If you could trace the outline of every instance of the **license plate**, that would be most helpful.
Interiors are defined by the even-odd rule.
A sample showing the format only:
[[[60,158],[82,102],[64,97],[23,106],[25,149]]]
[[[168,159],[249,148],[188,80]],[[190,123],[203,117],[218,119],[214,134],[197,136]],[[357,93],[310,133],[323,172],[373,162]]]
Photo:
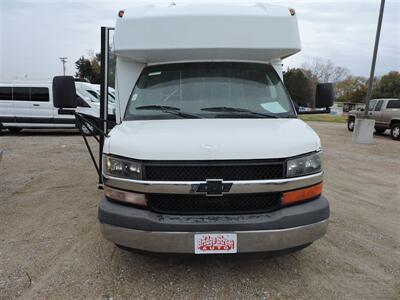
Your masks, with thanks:
[[[218,254],[237,253],[237,234],[233,233],[216,233],[210,234],[206,233],[204,234],[195,234],[194,244],[195,248],[195,254]]]

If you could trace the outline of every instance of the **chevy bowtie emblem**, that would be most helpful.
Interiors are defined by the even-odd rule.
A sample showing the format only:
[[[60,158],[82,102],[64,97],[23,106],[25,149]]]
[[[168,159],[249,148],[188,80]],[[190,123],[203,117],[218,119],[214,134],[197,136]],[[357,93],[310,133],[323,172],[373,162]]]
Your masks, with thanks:
[[[207,179],[206,182],[199,185],[196,192],[200,193],[204,193],[208,196],[222,196],[224,192],[225,193],[227,193],[231,190],[232,183],[224,183],[222,179]]]

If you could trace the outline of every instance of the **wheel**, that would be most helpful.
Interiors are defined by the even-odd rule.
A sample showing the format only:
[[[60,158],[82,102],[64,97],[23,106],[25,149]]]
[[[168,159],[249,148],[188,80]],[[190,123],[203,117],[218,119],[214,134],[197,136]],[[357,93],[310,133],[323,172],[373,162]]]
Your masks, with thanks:
[[[96,135],[97,133],[97,131],[93,125],[88,122],[84,122],[82,125],[82,131],[84,135],[89,136]],[[90,119],[90,121],[94,123],[96,121],[94,121]]]
[[[396,123],[391,126],[391,135],[392,139],[396,140],[400,140],[400,123]]]
[[[353,131],[354,129],[355,123],[355,119],[352,117],[351,116],[348,120],[347,127],[349,131]]]
[[[19,133],[20,131],[21,133],[22,128],[15,127],[12,127],[8,128],[10,132],[11,132],[15,134]]]
[[[383,134],[386,130],[386,128],[375,127],[375,129],[376,133]]]

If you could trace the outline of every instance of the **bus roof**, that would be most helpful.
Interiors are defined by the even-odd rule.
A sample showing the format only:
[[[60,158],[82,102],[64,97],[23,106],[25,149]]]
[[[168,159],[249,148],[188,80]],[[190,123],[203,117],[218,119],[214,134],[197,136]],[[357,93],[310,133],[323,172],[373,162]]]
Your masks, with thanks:
[[[114,38],[115,53],[119,56],[141,63],[158,63],[176,61],[211,60],[235,60],[268,62],[274,59],[284,58],[300,51],[300,40],[296,16],[293,10],[285,7],[261,3],[245,4],[215,4],[211,3],[197,4],[173,4],[167,5],[145,5],[126,10],[123,15],[117,19]]]

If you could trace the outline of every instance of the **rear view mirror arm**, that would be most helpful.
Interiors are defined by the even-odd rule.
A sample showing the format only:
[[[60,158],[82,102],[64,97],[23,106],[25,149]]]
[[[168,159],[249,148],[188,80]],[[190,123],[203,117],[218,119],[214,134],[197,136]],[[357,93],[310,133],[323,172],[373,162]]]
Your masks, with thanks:
[[[90,115],[90,120],[86,115],[81,113],[73,112],[75,116],[76,122],[77,128],[78,126],[79,131],[83,138],[88,151],[99,178],[101,178],[101,174],[100,163],[97,163],[92,150],[89,143],[88,143],[86,135],[83,131],[82,128],[83,123],[87,123],[93,126],[94,130],[91,128],[86,127],[99,144],[99,146],[101,146],[104,139],[104,137],[108,137],[108,134],[107,134],[101,129],[99,127],[96,123],[97,122],[93,122],[92,118],[101,121],[99,122],[107,123],[116,124],[115,122],[108,120],[91,116]],[[99,134],[101,138],[102,136],[103,140],[97,136],[96,135],[96,130]]]
[[[97,163],[90,146],[85,135],[82,130],[82,120],[86,120],[77,113],[75,113],[76,121],[77,126],[84,140],[86,146],[91,158],[97,172],[98,176],[101,176],[99,166]],[[100,143],[100,141],[96,136],[96,140]],[[85,122],[89,122],[92,126],[93,125],[91,122],[87,121]]]

